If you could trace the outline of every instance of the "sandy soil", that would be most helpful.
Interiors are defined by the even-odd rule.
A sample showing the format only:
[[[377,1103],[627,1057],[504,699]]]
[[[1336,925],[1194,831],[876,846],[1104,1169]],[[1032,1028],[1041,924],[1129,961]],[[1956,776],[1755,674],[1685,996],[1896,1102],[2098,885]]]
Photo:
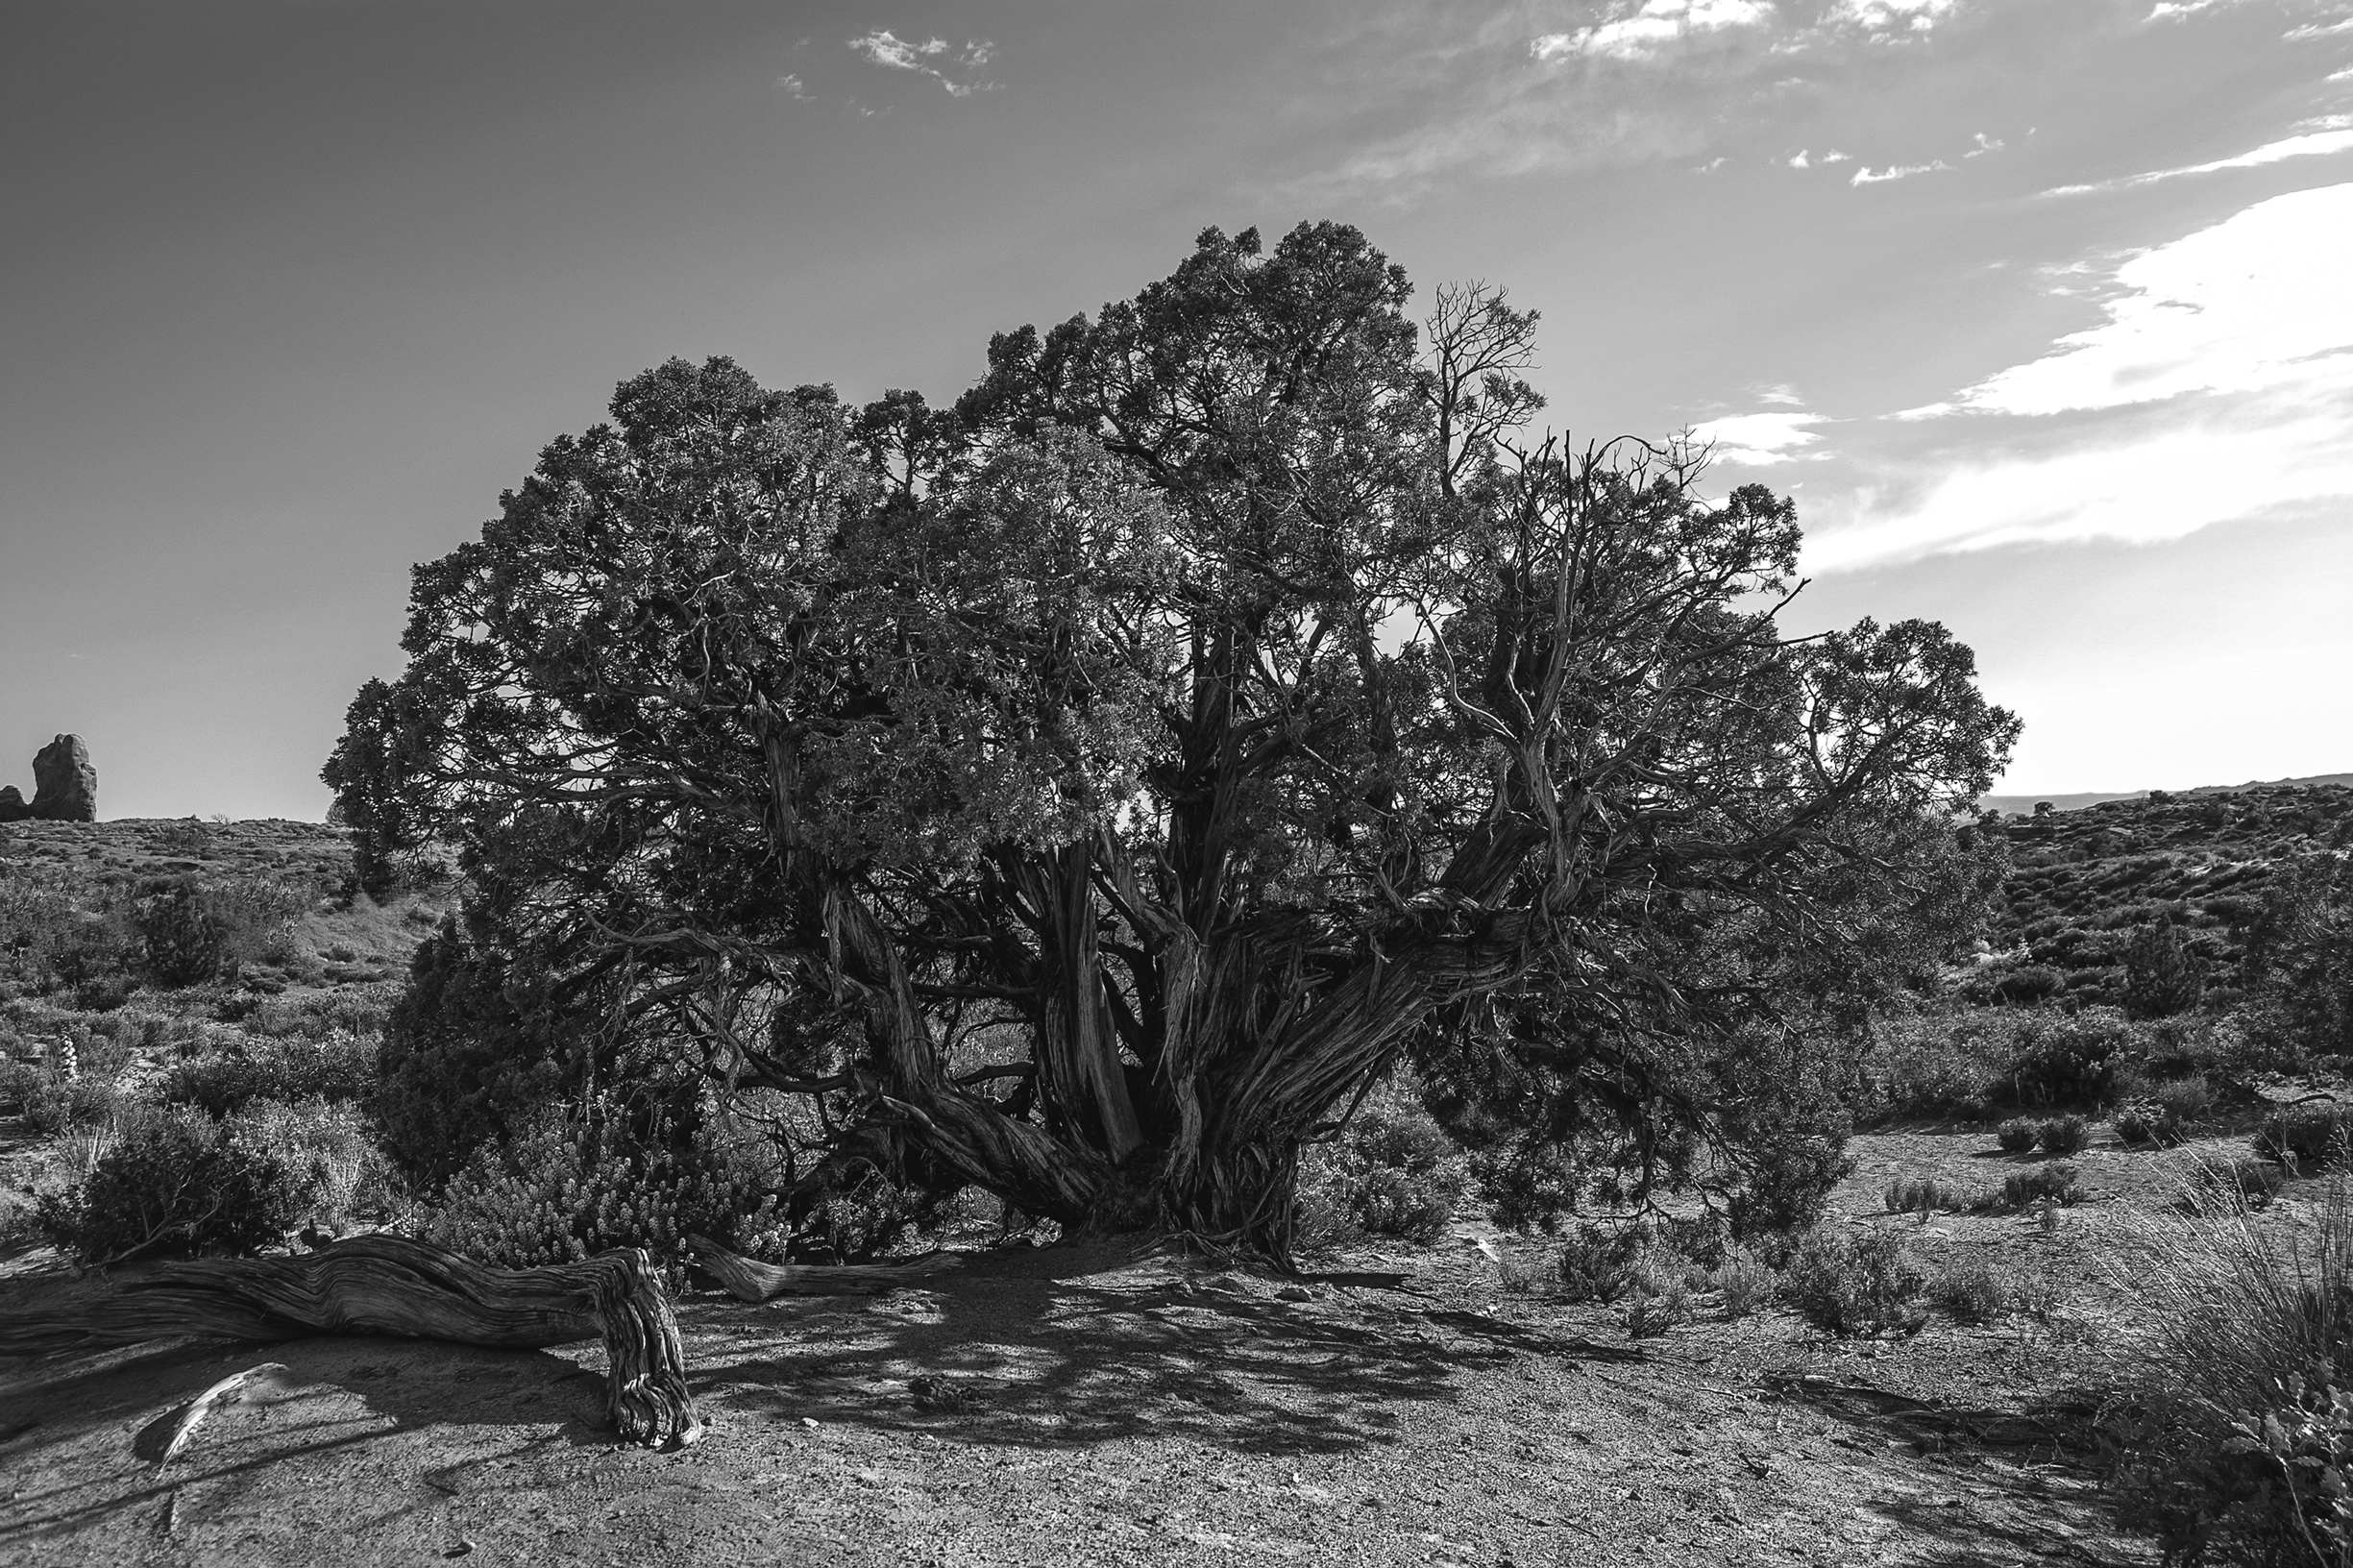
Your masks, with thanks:
[[[678,1454],[618,1449],[601,1428],[600,1351],[501,1353],[385,1339],[320,1338],[269,1347],[163,1346],[46,1364],[0,1361],[0,1561],[30,1564],[495,1562],[1237,1563],[1266,1559],[1365,1564],[2149,1562],[2154,1553],[2109,1529],[2083,1437],[2081,1382],[2116,1292],[2090,1260],[2123,1195],[2166,1190],[2178,1152],[2082,1156],[2096,1197],[2050,1235],[2014,1215],[1917,1225],[1919,1246],[1987,1246],[2066,1283],[2059,1321],[1968,1327],[1942,1318],[1900,1342],[1830,1340],[1779,1309],[1731,1323],[1711,1308],[1659,1338],[1632,1339],[1611,1310],[1508,1291],[1469,1231],[1428,1252],[1357,1254],[1302,1286],[1106,1244],[985,1253],[931,1287],[871,1299],[748,1305],[692,1294],[678,1313],[709,1436]],[[1849,1223],[1914,1225],[1879,1214],[1879,1189],[1896,1170],[2000,1177],[1984,1132],[1919,1130],[1858,1139],[1859,1170],[1839,1196]],[[222,1375],[265,1360],[287,1368],[271,1387],[213,1414],[170,1466],[152,1461],[160,1419]],[[21,1260],[0,1290],[23,1301],[66,1288]]]

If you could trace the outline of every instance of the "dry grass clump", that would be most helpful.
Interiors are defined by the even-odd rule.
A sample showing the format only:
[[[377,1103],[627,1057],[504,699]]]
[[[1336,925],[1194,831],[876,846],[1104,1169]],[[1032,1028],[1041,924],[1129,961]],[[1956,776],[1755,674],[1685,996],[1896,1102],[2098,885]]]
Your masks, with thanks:
[[[2056,1162],[2015,1172],[2005,1179],[2002,1191],[2003,1204],[2010,1209],[2022,1209],[2038,1203],[2061,1205],[2075,1203],[2081,1196],[2080,1174],[2076,1166],[2067,1162]]]
[[[2010,1257],[1998,1265],[1984,1250],[1972,1249],[1947,1256],[1929,1273],[1926,1291],[1929,1300],[1965,1322],[1980,1323],[2014,1314],[2046,1319],[2055,1311],[2058,1293],[2055,1280],[2047,1270]]]
[[[2341,1562],[2353,1559],[2353,1489],[2346,1482],[2353,1470],[2353,1193],[2339,1176],[2310,1217],[2264,1214],[2236,1187],[2205,1181],[2187,1193],[2188,1221],[2145,1214],[2125,1220],[2125,1235],[2146,1262],[2127,1281],[2147,1313],[2147,1329],[2118,1381],[2116,1424],[2125,1458],[2120,1473],[2129,1521],[2155,1531],[2170,1561]]]

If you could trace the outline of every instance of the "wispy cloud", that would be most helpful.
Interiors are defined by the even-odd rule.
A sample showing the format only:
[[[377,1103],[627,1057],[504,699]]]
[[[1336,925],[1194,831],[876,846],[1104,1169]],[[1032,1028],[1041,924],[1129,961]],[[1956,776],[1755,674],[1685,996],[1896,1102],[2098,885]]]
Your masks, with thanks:
[[[994,56],[994,47],[988,39],[968,40],[959,47],[937,36],[921,41],[900,38],[887,29],[878,28],[847,41],[849,49],[874,64],[917,73],[936,79],[951,94],[960,97],[993,88],[996,84],[972,80],[969,74],[986,65]]]
[[[1645,0],[1638,6],[1613,5],[1603,21],[1578,30],[1543,35],[1531,41],[1529,53],[1539,61],[1553,61],[1577,57],[1610,59],[1632,61],[1650,60],[1711,35],[1736,29],[1758,29],[1777,19],[1772,6],[1752,0]]]
[[[1924,174],[1948,170],[1952,166],[1941,159],[1924,163],[1902,165],[1891,165],[1875,171],[1867,166],[1858,167],[1850,182],[1850,185],[1860,185],[1902,180]]]
[[[1839,0],[1826,19],[1875,34],[1926,32],[1958,10],[1958,0]]]
[[[1933,476],[1923,484],[1893,478],[1844,507],[1848,526],[1825,530],[1809,548],[1809,565],[1824,570],[1999,545],[2107,538],[2145,542],[2178,537],[2210,526],[2353,496],[2353,292],[2341,288],[2341,258],[2353,246],[2353,183],[2272,197],[2207,229],[2136,254],[2114,267],[2099,324],[2058,339],[2045,354],[1989,377],[1945,402],[1898,416],[1915,427],[1963,416],[2002,422],[1941,456],[1907,461]]]
[[[2353,116],[2338,115],[2311,122],[2306,133],[2267,143],[2235,157],[2094,183],[2064,185],[2043,191],[2045,197],[2071,196],[2136,187],[2185,177],[2268,164],[2301,157],[2323,156],[2353,149]]]
[[[2038,415],[2151,402],[2195,392],[2248,392],[2295,385],[2316,393],[2353,393],[2353,291],[2343,287],[2344,256],[2353,251],[2353,183],[2274,197],[2185,238],[2142,252],[2118,266],[2102,324],[2063,337],[2039,358],[2005,370],[1959,393],[1942,411]]]
[[[804,81],[797,73],[787,73],[777,78],[775,86],[790,98],[798,101],[812,101],[812,95],[808,90]]]
[[[1769,411],[1745,414],[1705,422],[1694,427],[1693,436],[1712,446],[1716,461],[1751,466],[1768,466],[1799,460],[1806,454],[1802,449],[1818,445],[1824,438],[1810,427],[1826,423],[1824,416],[1800,409],[1787,412]],[[1788,395],[1777,389],[1763,401],[1780,403],[1789,401]]]

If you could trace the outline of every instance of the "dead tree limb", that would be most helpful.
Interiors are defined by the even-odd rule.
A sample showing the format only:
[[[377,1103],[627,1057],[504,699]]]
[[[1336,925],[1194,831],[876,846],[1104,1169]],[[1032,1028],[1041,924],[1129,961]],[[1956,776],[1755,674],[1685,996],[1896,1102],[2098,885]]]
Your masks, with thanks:
[[[866,1293],[900,1287],[944,1270],[959,1266],[962,1260],[952,1253],[934,1253],[899,1264],[829,1265],[771,1264],[734,1254],[705,1237],[695,1235],[686,1239],[701,1266],[730,1293],[747,1302],[761,1303],[782,1295],[822,1296]]]
[[[268,1342],[317,1334],[377,1334],[438,1339],[491,1348],[539,1348],[601,1337],[608,1359],[607,1413],[623,1439],[651,1446],[683,1446],[700,1437],[702,1427],[685,1384],[682,1349],[673,1309],[645,1250],[618,1248],[576,1262],[516,1270],[490,1268],[420,1241],[380,1234],[352,1237],[303,1258],[197,1261],[164,1265],[122,1283],[112,1294],[75,1308],[70,1318],[40,1310],[0,1311],[0,1356],[56,1355],[179,1335]]]

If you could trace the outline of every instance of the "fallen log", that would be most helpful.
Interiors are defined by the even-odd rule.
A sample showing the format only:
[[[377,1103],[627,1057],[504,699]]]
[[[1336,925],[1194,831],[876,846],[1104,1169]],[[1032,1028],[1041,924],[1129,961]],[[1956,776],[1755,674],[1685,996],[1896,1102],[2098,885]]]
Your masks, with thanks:
[[[887,1291],[961,1264],[961,1258],[952,1253],[937,1252],[900,1263],[851,1265],[771,1264],[738,1255],[697,1234],[686,1238],[699,1264],[728,1291],[743,1301],[758,1304],[782,1295],[822,1296]]]
[[[302,1258],[199,1261],[162,1265],[122,1283],[112,1294],[76,1306],[70,1318],[37,1310],[0,1311],[0,1356],[58,1355],[177,1336],[269,1342],[317,1334],[376,1334],[437,1339],[488,1348],[530,1349],[601,1337],[607,1356],[607,1410],[623,1439],[651,1446],[685,1446],[703,1430],[685,1384],[682,1349],[672,1307],[645,1250],[615,1249],[576,1262],[516,1270],[491,1268],[412,1238],[378,1234],[352,1237]]]

